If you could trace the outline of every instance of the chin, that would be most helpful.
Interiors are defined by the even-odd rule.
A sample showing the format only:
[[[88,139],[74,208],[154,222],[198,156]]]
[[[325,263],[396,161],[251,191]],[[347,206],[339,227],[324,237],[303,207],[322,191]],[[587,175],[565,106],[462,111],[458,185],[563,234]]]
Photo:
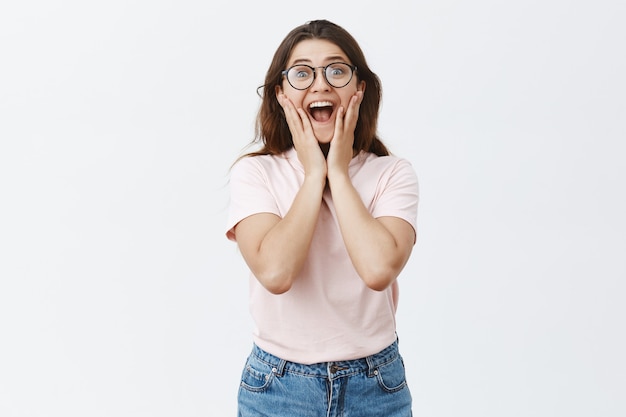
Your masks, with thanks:
[[[334,126],[333,129],[328,130],[328,129],[314,131],[315,136],[320,144],[327,144],[331,142],[334,135]]]
[[[319,139],[318,137],[318,143],[321,145],[327,145],[331,143],[332,137],[330,137],[326,139]]]

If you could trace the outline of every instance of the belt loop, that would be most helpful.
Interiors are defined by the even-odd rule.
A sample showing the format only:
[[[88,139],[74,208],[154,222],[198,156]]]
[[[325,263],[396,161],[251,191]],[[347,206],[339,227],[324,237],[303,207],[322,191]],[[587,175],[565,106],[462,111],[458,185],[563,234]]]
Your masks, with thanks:
[[[373,355],[365,357],[368,367],[368,377],[373,377],[377,375],[378,373],[376,365],[373,359]]]
[[[286,364],[286,360],[282,359],[280,359],[279,363],[273,371],[276,376],[281,377],[284,375],[284,371]]]
[[[366,357],[365,359],[367,363],[368,367],[368,377],[372,377],[378,375],[378,368],[382,365],[388,362],[393,359],[399,355],[398,343],[398,339],[396,336],[396,340],[390,345],[388,347],[377,353]]]

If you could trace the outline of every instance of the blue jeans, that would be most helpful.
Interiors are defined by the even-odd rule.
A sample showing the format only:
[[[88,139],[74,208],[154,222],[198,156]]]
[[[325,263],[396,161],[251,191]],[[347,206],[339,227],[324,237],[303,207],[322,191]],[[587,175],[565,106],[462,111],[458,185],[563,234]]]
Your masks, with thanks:
[[[404,364],[396,342],[380,352],[362,359],[307,365],[285,361],[266,352],[255,345],[245,364],[238,396],[238,417],[245,417],[385,417],[412,417],[411,407],[412,399],[406,381]]]

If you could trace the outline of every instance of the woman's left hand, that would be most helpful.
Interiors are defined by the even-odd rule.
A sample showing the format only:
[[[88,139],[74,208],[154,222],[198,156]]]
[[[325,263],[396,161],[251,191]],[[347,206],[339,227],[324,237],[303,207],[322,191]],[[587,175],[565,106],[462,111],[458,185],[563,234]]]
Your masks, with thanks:
[[[354,139],[354,134],[359,114],[359,108],[363,98],[363,92],[358,90],[351,98],[346,111],[343,106],[339,108],[335,124],[335,128],[333,137],[330,143],[330,148],[327,158],[328,176],[330,181],[332,175],[341,174],[347,174],[349,164],[354,155],[353,147]]]

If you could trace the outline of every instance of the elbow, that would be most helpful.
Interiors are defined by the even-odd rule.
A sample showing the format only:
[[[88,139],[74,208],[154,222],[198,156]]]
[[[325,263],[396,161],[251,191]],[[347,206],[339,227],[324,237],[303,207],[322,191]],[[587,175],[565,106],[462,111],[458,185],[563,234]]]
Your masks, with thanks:
[[[261,275],[256,275],[257,279],[266,290],[275,295],[279,295],[284,293],[288,291],[291,287],[293,283],[293,279],[290,275],[282,274],[270,274],[266,273]]]
[[[382,269],[380,270],[362,274],[361,277],[367,287],[375,291],[382,291],[386,289],[394,282],[397,277],[397,273],[391,269]]]
[[[390,283],[379,281],[375,281],[377,282],[369,282],[365,284],[372,290],[379,292],[383,291],[388,287]]]
[[[367,287],[375,291],[383,291],[396,281],[397,278],[403,269],[408,259],[408,254],[405,256],[391,256],[379,257],[368,262],[361,264],[361,270],[358,270],[359,274]]]
[[[268,290],[271,294],[276,295],[280,295],[286,292],[291,288],[291,284],[287,285],[273,284],[263,283],[264,288]]]

